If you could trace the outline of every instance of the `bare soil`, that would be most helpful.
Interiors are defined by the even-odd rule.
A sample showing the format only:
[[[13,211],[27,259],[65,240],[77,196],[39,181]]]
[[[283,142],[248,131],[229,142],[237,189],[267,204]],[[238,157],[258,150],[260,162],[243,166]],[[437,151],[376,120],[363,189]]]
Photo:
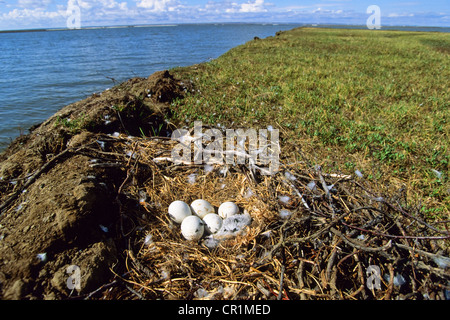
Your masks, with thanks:
[[[120,220],[118,191],[126,176],[126,171],[119,167],[101,168],[94,165],[96,160],[89,155],[89,148],[99,150],[108,159],[108,136],[116,132],[138,136],[143,135],[150,136],[157,129],[159,134],[167,134],[169,130],[168,122],[164,121],[170,114],[170,101],[182,96],[188,88],[170,75],[168,71],[161,71],[146,78],[134,78],[100,94],[95,94],[88,98],[65,107],[43,123],[30,129],[30,133],[16,139],[0,156],[0,298],[5,299],[65,299],[72,293],[66,283],[71,274],[67,272],[67,266],[76,265],[81,271],[81,294],[96,289],[114,276],[110,269],[123,260],[121,253],[125,245],[120,239],[117,225]]]

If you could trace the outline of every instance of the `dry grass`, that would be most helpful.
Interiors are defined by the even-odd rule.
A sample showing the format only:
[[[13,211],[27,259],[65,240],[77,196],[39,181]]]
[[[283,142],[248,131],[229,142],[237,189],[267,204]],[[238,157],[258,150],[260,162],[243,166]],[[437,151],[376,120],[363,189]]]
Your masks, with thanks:
[[[118,229],[127,243],[125,270],[116,270],[117,280],[101,289],[103,299],[233,299],[257,300],[262,299],[419,299],[430,297],[444,298],[450,276],[448,269],[437,267],[436,261],[447,261],[449,238],[448,221],[426,221],[419,209],[407,206],[403,194],[386,195],[374,184],[360,177],[322,172],[320,168],[310,166],[308,162],[284,158],[279,172],[271,176],[263,176],[251,171],[247,165],[229,167],[225,175],[223,166],[176,164],[160,159],[169,156],[175,142],[166,139],[150,138],[134,138],[122,136],[110,139],[118,161],[129,174],[119,190],[122,217]],[[216,207],[226,201],[235,201],[242,211],[247,210],[252,218],[252,224],[238,236],[222,241],[216,248],[209,248],[202,242],[189,242],[182,237],[179,225],[174,224],[167,215],[168,205],[175,200],[183,200],[188,203],[199,198],[206,199]],[[379,290],[370,290],[367,285],[369,266],[377,266],[381,272]],[[401,286],[394,286],[394,277],[400,273],[406,282]],[[284,218],[280,216],[280,210],[289,210],[291,215]],[[131,157],[124,154],[130,150],[135,154]],[[315,188],[307,187],[311,182],[315,182]],[[333,187],[330,191],[325,185]]]

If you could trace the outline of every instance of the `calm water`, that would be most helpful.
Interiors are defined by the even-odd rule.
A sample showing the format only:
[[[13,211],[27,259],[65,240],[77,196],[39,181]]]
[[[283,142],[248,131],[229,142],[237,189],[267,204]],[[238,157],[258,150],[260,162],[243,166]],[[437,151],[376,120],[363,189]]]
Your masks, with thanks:
[[[136,76],[147,77],[154,72],[178,66],[187,66],[216,58],[232,48],[251,40],[256,36],[262,38],[275,35],[276,31],[292,29],[297,26],[292,24],[284,25],[266,25],[245,24],[241,25],[189,25],[150,27],[116,28],[13,33],[0,33],[0,152],[20,133],[27,133],[29,127],[42,122],[66,105],[89,96],[94,92],[100,92],[114,85],[110,78],[114,78],[119,83]]]
[[[233,25],[188,25],[153,27],[115,28],[13,33],[0,33],[0,152],[20,133],[27,133],[28,128],[43,121],[66,105],[89,96],[94,92],[100,92],[114,85],[110,78],[114,78],[118,84],[134,76],[146,77],[154,72],[178,66],[187,66],[216,58],[232,48],[251,40],[256,36],[263,38],[274,35],[278,31],[291,29],[300,25],[289,24],[283,25],[234,24]],[[448,31],[448,30],[426,30],[421,31]]]

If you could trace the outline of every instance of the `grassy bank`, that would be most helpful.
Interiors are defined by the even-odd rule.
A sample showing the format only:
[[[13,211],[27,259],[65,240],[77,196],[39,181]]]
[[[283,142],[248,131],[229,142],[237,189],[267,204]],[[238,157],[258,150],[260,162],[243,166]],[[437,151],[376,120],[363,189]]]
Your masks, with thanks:
[[[112,88],[67,106],[13,142],[0,157],[0,299],[223,299],[230,300],[305,299],[445,299],[448,285],[448,216],[449,210],[448,151],[448,35],[357,30],[298,29],[263,40],[255,40],[230,51],[218,59],[200,65],[157,72],[146,78],[133,78]],[[175,127],[192,126],[195,120],[221,128],[265,128],[270,125],[281,130],[281,172],[270,176],[263,176],[246,165],[235,166],[179,164],[173,158],[173,152],[180,144],[167,138]],[[200,198],[208,201],[216,208],[226,201],[235,201],[243,215],[227,218],[218,234],[205,235],[198,241],[188,241],[167,213],[171,203],[179,199],[188,203]],[[365,277],[371,266],[379,267],[380,288],[370,289]],[[68,265],[80,267],[80,289],[68,286]],[[401,287],[394,285],[395,274],[406,281]],[[349,179],[327,173],[352,174]],[[365,179],[353,174],[360,169]]]
[[[192,125],[194,120],[202,120],[204,124],[263,128],[270,124],[282,132],[282,158],[322,165],[326,170],[351,173],[358,169],[369,179],[379,181],[386,193],[415,204],[427,217],[448,216],[450,204],[450,187],[448,183],[450,115],[448,81],[450,74],[450,35],[437,33],[332,29],[316,29],[300,28],[262,40],[255,40],[233,49],[217,59],[198,66],[172,70],[180,76],[190,78],[197,87],[187,97],[174,103],[174,120]]]

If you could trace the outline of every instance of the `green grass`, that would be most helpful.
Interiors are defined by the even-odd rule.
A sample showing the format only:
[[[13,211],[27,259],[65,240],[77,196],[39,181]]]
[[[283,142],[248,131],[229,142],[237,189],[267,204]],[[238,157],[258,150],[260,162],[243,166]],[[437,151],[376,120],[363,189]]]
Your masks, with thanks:
[[[95,126],[93,120],[88,119],[88,117],[85,113],[81,113],[80,117],[74,119],[66,118],[61,118],[58,116],[56,120],[55,125],[56,126],[60,125],[67,129],[72,134],[76,134],[87,128],[87,129],[91,128]]]
[[[367,177],[399,186],[404,185],[429,208],[446,208],[442,209],[424,209],[425,212],[448,212],[450,202],[448,169],[450,160],[449,139],[450,92],[448,84],[450,77],[450,34],[415,32],[300,28],[261,40],[251,41],[230,51],[213,61],[193,67],[172,70],[180,77],[189,78],[194,82],[196,90],[185,98],[174,103],[174,121],[192,124],[194,120],[202,120],[204,124],[261,128],[270,125],[282,131],[283,143],[297,145],[315,162],[335,171],[351,172],[359,168]],[[436,179],[431,168],[443,173],[442,179]]]

